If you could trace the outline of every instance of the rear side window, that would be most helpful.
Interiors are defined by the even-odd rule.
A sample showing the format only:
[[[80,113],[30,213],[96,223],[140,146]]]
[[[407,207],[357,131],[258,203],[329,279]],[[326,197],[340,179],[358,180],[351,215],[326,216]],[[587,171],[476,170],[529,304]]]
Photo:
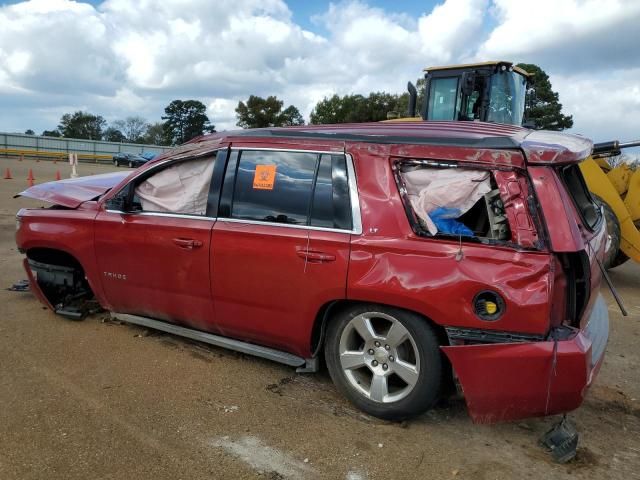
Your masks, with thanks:
[[[401,162],[398,178],[410,218],[420,234],[430,236],[450,236],[500,241],[505,242],[511,240],[511,233],[507,216],[496,181],[491,172],[487,170],[451,167],[447,168],[438,168],[416,161]]]
[[[599,220],[600,216],[600,211],[593,199],[587,187],[578,165],[570,165],[559,169],[560,175],[583,221],[589,229],[593,229]]]
[[[280,151],[261,151],[248,150],[239,152],[233,197],[229,216],[236,219],[340,229],[351,229],[352,225],[346,162],[344,155],[338,155]],[[231,188],[229,182],[225,181],[225,189]]]
[[[310,225],[314,226],[349,230],[352,228],[351,211],[346,164],[346,158],[342,155],[321,155],[315,184],[311,215]]]

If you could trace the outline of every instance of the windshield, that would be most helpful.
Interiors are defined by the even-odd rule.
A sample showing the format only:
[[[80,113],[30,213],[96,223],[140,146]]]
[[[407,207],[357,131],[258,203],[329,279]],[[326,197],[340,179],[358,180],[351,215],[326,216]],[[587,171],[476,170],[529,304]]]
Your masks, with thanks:
[[[517,125],[521,125],[523,120],[526,89],[526,78],[519,74],[512,71],[501,71],[491,76],[490,91],[489,110],[487,116],[487,121],[497,123]]]

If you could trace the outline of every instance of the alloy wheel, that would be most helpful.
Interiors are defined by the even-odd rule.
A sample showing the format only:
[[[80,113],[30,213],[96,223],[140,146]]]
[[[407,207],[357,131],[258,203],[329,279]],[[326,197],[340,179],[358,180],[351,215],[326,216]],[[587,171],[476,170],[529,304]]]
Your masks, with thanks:
[[[344,375],[353,388],[367,398],[373,401],[383,403],[395,402],[404,398],[411,393],[418,381],[420,372],[420,360],[415,340],[399,320],[390,315],[379,312],[366,312],[356,316],[348,322],[341,335],[339,346],[339,359]]]

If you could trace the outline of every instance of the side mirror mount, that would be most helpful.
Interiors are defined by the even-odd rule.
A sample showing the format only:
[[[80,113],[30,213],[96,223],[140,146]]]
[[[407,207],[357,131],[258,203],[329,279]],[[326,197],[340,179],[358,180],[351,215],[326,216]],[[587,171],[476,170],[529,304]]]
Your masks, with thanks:
[[[416,88],[412,82],[408,82],[407,87],[409,93],[408,116],[411,117],[415,117],[416,115],[417,92]]]
[[[126,211],[126,197],[122,195],[118,195],[106,201],[105,204],[106,209],[111,210],[122,212]]]

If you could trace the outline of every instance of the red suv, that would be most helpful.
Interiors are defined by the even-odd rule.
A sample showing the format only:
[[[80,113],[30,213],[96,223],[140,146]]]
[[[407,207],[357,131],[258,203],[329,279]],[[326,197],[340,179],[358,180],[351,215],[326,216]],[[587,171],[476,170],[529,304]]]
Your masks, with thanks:
[[[22,209],[18,214],[17,242],[35,295],[56,313],[81,319],[95,302],[123,320],[278,361],[305,371],[316,371],[322,357],[338,389],[363,411],[387,419],[409,418],[426,410],[453,384],[462,388],[473,420],[486,422],[565,412],[579,407],[602,362],[608,335],[608,311],[599,291],[601,274],[597,264],[608,238],[603,217],[587,189],[577,164],[591,153],[592,142],[575,136],[476,122],[425,122],[315,126],[222,132],[198,138],[129,173],[121,172],[36,185],[21,194],[54,203],[50,209]]]

